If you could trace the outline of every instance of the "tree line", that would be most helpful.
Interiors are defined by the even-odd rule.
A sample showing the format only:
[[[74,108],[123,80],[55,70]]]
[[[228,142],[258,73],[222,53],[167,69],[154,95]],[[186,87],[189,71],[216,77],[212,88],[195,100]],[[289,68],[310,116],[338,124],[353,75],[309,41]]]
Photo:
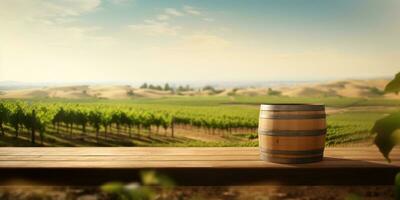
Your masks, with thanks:
[[[167,83],[164,84],[164,86],[160,85],[156,85],[144,83],[138,88],[145,89],[149,89],[163,91],[169,91],[172,93],[186,92],[190,91],[194,91],[197,89],[190,87],[190,85],[180,85],[176,87],[173,87],[171,86]],[[216,89],[215,87],[208,85],[205,86],[196,90],[201,91],[208,91],[214,93],[219,93],[223,91],[224,90]]]
[[[163,91],[180,92],[190,91],[194,91],[195,89],[190,87],[189,85],[182,86],[180,85],[177,87],[173,87],[168,84],[169,83],[165,83],[164,86],[160,85],[156,85],[144,83],[139,87],[142,89],[150,89]]]

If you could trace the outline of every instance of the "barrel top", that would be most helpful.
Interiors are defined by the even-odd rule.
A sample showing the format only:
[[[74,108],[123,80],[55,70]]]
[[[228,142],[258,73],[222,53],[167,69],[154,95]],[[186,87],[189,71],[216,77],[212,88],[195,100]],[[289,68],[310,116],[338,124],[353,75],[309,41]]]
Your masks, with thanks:
[[[321,104],[261,104],[261,110],[268,111],[324,111],[325,109],[325,105]]]

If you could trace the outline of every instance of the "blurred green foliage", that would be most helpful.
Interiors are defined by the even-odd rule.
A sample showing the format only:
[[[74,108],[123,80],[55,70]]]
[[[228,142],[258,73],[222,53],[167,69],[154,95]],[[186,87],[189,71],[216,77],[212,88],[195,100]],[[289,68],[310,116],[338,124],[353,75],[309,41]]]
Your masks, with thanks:
[[[119,182],[112,182],[105,184],[101,186],[101,190],[107,194],[113,199],[122,200],[151,200],[155,198],[156,194],[152,186],[157,186],[162,188],[165,190],[169,190],[173,188],[175,184],[173,180],[167,176],[152,170],[146,170],[140,172],[140,178],[141,178],[140,182],[135,182],[126,184]]]
[[[374,141],[385,158],[390,162],[389,155],[394,146],[400,144],[400,132],[398,131],[400,128],[400,112],[396,112],[391,114],[390,115],[376,121],[371,131],[372,132],[377,134]],[[395,93],[397,94],[400,90],[400,73],[397,73],[394,79],[390,82],[388,84],[385,88],[385,93]]]
[[[385,158],[390,162],[389,154],[394,147],[396,145],[400,143],[399,136],[400,132],[396,131],[396,130],[400,129],[400,112],[396,113],[394,113],[389,115],[377,121],[372,129],[372,132],[377,133],[377,134],[374,141]]]
[[[398,94],[398,93],[400,90],[400,72],[398,73],[397,73],[394,79],[390,82],[389,82],[385,88],[385,92],[388,93],[394,93]]]
[[[400,200],[400,172],[396,175],[395,180],[395,198],[396,200]]]
[[[348,194],[345,198],[345,200],[362,200],[361,196],[358,195],[353,193]]]
[[[400,144],[400,112],[396,112],[377,121],[372,129],[372,132],[377,133],[375,140],[375,143],[378,147],[380,151],[386,159],[390,162],[389,155],[394,146]],[[385,93],[394,93],[398,94],[400,90],[400,71],[390,83],[385,87]],[[400,171],[395,178],[395,199],[400,200]]]

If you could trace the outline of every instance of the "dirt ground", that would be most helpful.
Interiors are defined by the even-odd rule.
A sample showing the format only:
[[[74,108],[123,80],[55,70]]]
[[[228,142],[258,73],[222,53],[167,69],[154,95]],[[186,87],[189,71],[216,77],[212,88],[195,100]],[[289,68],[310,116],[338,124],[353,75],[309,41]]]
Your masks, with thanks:
[[[171,191],[166,191],[159,188],[152,188],[156,191],[155,200],[162,200],[226,200],[279,200],[283,199],[298,200],[356,200],[360,199],[367,200],[387,200],[394,199],[394,190],[393,186],[227,186],[223,187],[176,187]],[[102,192],[96,187],[61,187],[27,186],[12,187],[2,186],[0,189],[0,200],[54,200],[101,200],[116,199],[116,197]]]
[[[353,106],[351,107],[340,108],[332,107],[327,107],[326,110],[326,114],[333,114],[349,112],[365,111],[378,112],[382,111],[393,112],[398,110],[398,107],[396,106]]]

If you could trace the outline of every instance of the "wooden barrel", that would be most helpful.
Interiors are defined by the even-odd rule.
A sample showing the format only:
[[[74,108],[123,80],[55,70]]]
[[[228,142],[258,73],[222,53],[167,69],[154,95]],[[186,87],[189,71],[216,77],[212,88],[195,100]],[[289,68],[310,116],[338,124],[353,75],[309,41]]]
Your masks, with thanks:
[[[259,138],[260,156],[262,160],[278,163],[305,163],[321,161],[323,157],[323,153],[325,144],[326,126],[326,122],[325,105],[297,104],[272,104],[270,105],[261,105],[260,112],[258,134]]]

